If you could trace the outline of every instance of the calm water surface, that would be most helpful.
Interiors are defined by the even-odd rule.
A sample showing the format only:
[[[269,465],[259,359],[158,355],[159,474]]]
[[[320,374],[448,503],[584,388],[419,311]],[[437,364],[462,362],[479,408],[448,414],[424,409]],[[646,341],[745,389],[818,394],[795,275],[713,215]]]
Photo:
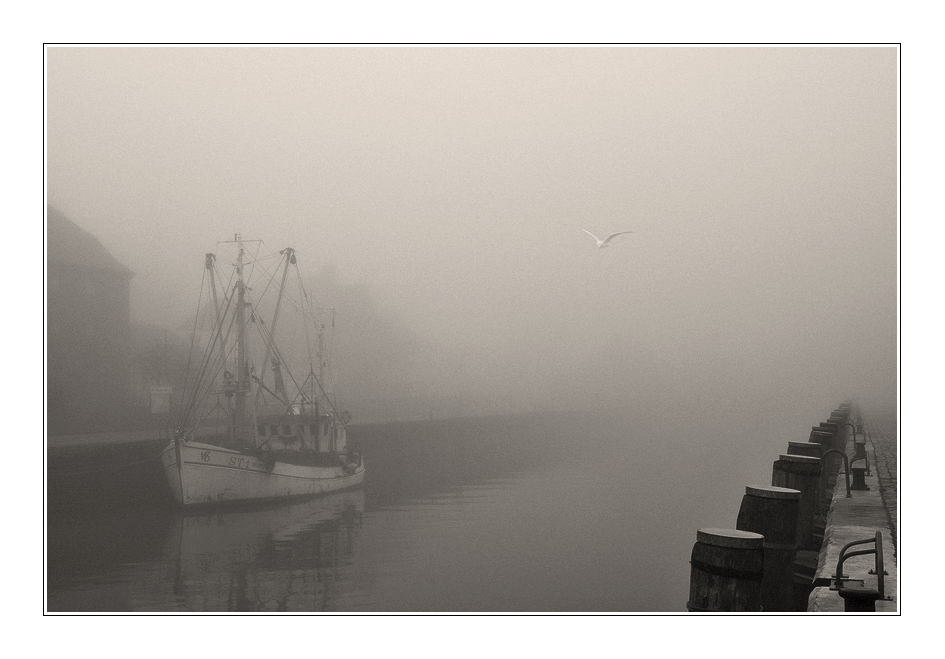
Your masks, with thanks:
[[[736,433],[723,424],[691,418],[649,423],[626,412],[602,414],[559,414],[357,426],[349,434],[364,452],[368,474],[363,488],[300,503],[183,515],[168,507],[132,508],[103,514],[87,513],[49,522],[47,533],[47,606],[49,611],[619,612],[683,612],[688,597],[689,557],[697,528],[711,526],[733,527],[745,484],[766,484],[779,445],[760,439],[748,423]]]

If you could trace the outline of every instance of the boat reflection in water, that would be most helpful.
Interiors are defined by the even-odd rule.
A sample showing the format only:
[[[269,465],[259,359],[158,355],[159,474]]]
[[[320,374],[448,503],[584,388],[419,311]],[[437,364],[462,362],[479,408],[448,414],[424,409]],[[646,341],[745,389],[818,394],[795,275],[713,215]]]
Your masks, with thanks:
[[[172,522],[167,541],[165,572],[161,577],[165,594],[153,603],[154,610],[168,610],[166,587],[173,582],[173,609],[187,611],[320,611],[327,610],[340,569],[351,562],[364,508],[364,493],[358,489],[325,495],[305,502],[261,508],[181,514]],[[151,608],[142,602],[138,605],[143,609]]]

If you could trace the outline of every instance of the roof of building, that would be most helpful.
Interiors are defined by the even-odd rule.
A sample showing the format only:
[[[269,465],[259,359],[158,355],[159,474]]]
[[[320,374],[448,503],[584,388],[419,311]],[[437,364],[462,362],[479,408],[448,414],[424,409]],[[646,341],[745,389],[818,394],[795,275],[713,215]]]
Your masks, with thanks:
[[[49,263],[64,263],[77,265],[133,276],[133,272],[121,263],[104,248],[97,238],[80,227],[51,205],[47,205],[46,240],[46,254]]]

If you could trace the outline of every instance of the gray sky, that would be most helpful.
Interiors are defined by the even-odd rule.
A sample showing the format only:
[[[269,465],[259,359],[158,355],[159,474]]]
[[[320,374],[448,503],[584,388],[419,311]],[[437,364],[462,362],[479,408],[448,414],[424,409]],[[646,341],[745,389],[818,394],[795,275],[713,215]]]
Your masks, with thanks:
[[[340,279],[365,285],[379,305],[463,363],[461,374],[444,362],[443,371],[479,384],[492,383],[526,407],[569,400],[615,402],[623,390],[674,395],[793,396],[835,404],[841,395],[895,392],[897,284],[897,51],[893,48],[51,48],[47,50],[47,189],[49,201],[90,232],[133,271],[133,320],[176,327],[192,312],[204,252],[238,231],[275,249],[294,246],[302,263],[334,265]],[[582,227],[599,235],[620,230],[636,231],[597,251]]]

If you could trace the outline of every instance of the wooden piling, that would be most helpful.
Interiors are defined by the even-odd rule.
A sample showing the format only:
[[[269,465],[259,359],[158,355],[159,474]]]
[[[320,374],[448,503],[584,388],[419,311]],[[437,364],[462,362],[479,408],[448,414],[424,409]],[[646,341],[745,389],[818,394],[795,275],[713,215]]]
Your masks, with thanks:
[[[799,549],[818,550],[820,543],[814,538],[814,523],[821,495],[821,462],[820,458],[799,455],[783,454],[773,463],[772,486],[797,490],[801,493],[798,509],[797,534],[797,545]]]
[[[763,536],[762,610],[770,612],[783,612],[795,610],[794,597],[794,565],[796,555],[799,507],[801,494],[799,490],[781,487],[747,486],[743,497],[736,524],[738,530],[754,532]]]
[[[686,608],[692,612],[756,612],[762,610],[762,587],[764,556],[764,537],[757,533],[732,529],[705,528],[699,530],[691,555],[690,597]]]
[[[831,448],[834,436],[833,433],[828,432],[822,428],[816,428],[812,430],[809,438],[809,442],[823,445],[825,450]]]
[[[808,442],[789,442],[788,447],[787,454],[792,455],[804,455],[806,456],[820,458],[827,448],[818,443]]]

